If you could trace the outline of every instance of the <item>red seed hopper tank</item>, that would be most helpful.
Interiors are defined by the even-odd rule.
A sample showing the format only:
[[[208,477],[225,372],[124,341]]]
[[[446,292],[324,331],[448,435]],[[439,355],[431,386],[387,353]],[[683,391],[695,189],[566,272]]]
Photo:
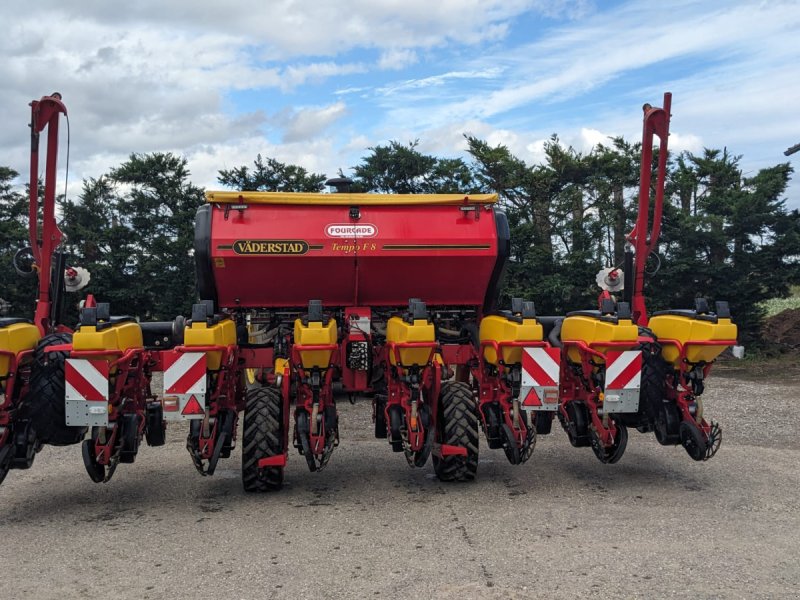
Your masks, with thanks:
[[[372,307],[406,306],[410,297],[422,298],[429,307],[492,307],[499,279],[508,253],[509,233],[504,213],[494,209],[495,195],[466,196],[462,195],[385,196],[366,194],[305,194],[209,192],[208,202],[198,213],[196,224],[196,251],[201,298],[214,300],[219,308],[306,308],[310,299],[321,299],[325,307],[367,306]]]

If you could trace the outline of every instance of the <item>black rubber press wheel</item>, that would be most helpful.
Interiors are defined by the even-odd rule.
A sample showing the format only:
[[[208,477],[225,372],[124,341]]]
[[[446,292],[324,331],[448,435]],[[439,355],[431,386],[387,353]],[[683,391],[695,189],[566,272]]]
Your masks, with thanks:
[[[627,445],[628,437],[627,427],[620,421],[615,418],[614,423],[616,427],[617,433],[611,446],[607,447],[603,446],[593,427],[590,432],[591,438],[591,446],[598,460],[605,464],[614,464],[621,459],[625,451]]]
[[[443,457],[433,456],[434,471],[441,481],[472,481],[475,477],[478,464],[479,442],[479,428],[476,404],[469,384],[461,382],[445,382],[442,387],[439,404],[440,413],[437,422],[438,442],[467,448],[467,456],[456,455]]]
[[[691,422],[683,421],[680,425],[680,434],[681,444],[692,459],[696,461],[702,461],[706,459],[708,445],[704,435],[698,426]]]
[[[283,424],[283,401],[279,388],[272,386],[250,388],[247,392],[243,429],[242,460],[242,479],[244,490],[248,492],[264,492],[281,490],[283,483],[284,467],[258,468],[258,460],[267,457],[278,456],[284,453],[283,442],[284,437]]]

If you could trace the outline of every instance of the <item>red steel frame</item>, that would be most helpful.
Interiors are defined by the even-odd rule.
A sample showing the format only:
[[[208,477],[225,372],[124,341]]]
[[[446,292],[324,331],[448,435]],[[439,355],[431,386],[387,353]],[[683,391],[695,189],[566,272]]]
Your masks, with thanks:
[[[0,427],[3,427],[3,431],[0,435],[0,450],[8,442],[11,432],[12,418],[18,399],[24,396],[26,392],[30,374],[30,365],[26,364],[26,359],[33,354],[34,350],[27,350],[17,353],[6,350],[0,350],[0,356],[7,356],[9,360],[9,371],[2,388],[2,402],[0,402]],[[23,380],[23,386],[18,386],[18,379]]]
[[[561,393],[559,411],[564,418],[568,418],[566,410],[566,403],[573,401],[582,401],[586,403],[593,426],[603,446],[610,447],[615,441],[617,434],[617,425],[605,414],[601,417],[599,413],[602,408],[602,402],[600,395],[605,390],[592,382],[593,371],[600,366],[591,360],[596,357],[606,362],[606,354],[596,349],[597,345],[608,349],[623,350],[636,350],[639,342],[613,341],[601,341],[588,344],[581,340],[563,341],[564,346],[562,355],[561,372]],[[582,377],[577,377],[568,358],[568,352],[571,347],[577,348],[580,353],[581,361],[580,366]]]
[[[31,102],[31,146],[29,192],[29,237],[34,263],[34,268],[38,273],[38,292],[34,321],[41,336],[56,331],[58,324],[52,323],[50,317],[52,302],[50,294],[53,253],[60,244],[63,236],[55,221],[55,194],[58,145],[58,127],[59,115],[68,113],[58,93]],[[4,428],[0,441],[0,450],[8,443],[13,429],[16,404],[26,394],[29,374],[28,367],[22,365],[33,350],[24,351],[18,354],[0,350],[1,354],[9,356],[9,374],[4,383],[3,400],[0,404],[0,427]],[[40,134],[46,127],[48,131],[44,195],[42,208],[43,218],[39,227],[38,177]],[[19,387],[20,369],[25,369],[23,376],[24,385]]]
[[[343,311],[343,317],[344,321],[342,325],[343,329],[347,332],[344,336],[340,344],[340,356],[346,356],[347,350],[348,343],[366,343],[371,344],[370,333],[358,330],[355,333],[350,326],[350,320],[354,317],[371,319],[371,311],[369,308],[349,307]],[[351,369],[344,361],[341,365],[341,378],[344,391],[350,393],[371,391],[371,387],[370,374],[365,371]]]
[[[50,322],[51,298],[50,293],[52,260],[54,251],[61,243],[63,236],[55,220],[55,196],[58,143],[58,123],[60,114],[67,115],[67,109],[61,101],[60,93],[31,102],[31,147],[29,201],[29,235],[32,252],[38,273],[39,285],[34,321],[42,335],[53,331],[57,324]],[[46,127],[48,131],[42,225],[40,230],[38,219],[38,180],[39,140],[40,134]]]
[[[419,349],[428,348],[430,351],[426,365],[420,365],[419,382],[419,406],[427,405],[430,415],[429,427],[437,432],[438,400],[441,389],[441,364],[435,360],[438,349],[438,342],[389,342],[383,346],[383,357],[386,365],[385,372],[387,384],[387,401],[385,409],[385,421],[390,423],[390,411],[393,406],[399,406],[405,416],[408,432],[409,451],[418,452],[424,448],[427,432],[419,417],[412,414],[412,390],[407,383],[400,380],[399,375],[400,371],[407,371],[410,367],[401,363],[400,351],[404,349]],[[394,359],[395,365],[391,364],[390,358]]]
[[[645,104],[644,109],[638,212],[637,220],[633,229],[626,237],[634,250],[635,257],[633,287],[631,296],[632,322],[645,328],[649,322],[643,289],[646,263],[649,256],[657,247],[662,222],[671,106],[671,94],[665,92],[662,109]],[[592,356],[606,360],[605,354],[591,347],[595,345],[609,348],[636,349],[639,343],[615,342],[599,342],[591,346],[579,341],[565,341],[562,364],[562,395],[560,409],[562,416],[566,418],[566,404],[571,401],[582,400],[587,404],[594,428],[606,448],[614,442],[615,426],[611,419],[599,417],[601,388],[591,383],[591,373],[596,366],[592,361]],[[686,362],[687,346],[707,346],[734,345],[736,340],[690,341],[683,344],[676,340],[658,338],[661,345],[672,345],[678,347],[680,365],[675,375],[668,374],[665,384],[665,397],[676,402],[683,421],[695,422],[708,441],[712,426],[703,417],[701,403],[692,390],[686,387],[687,374],[697,366]],[[567,359],[569,347],[578,347],[581,357],[581,378],[576,377]],[[652,202],[651,195],[653,148],[655,136],[660,140],[656,180]],[[702,366],[704,378],[711,369],[711,363]],[[653,211],[651,222],[650,213],[651,203]],[[607,291],[600,296],[610,297]]]
[[[655,108],[646,104],[644,110],[642,145],[642,156],[640,170],[639,205],[637,221],[632,231],[628,234],[627,239],[634,246],[635,258],[634,288],[632,298],[632,307],[633,322],[641,326],[647,326],[648,318],[643,290],[645,268],[648,256],[655,250],[660,234],[668,152],[668,140],[671,111],[671,92],[664,93],[663,108]],[[660,141],[652,225],[649,222],[649,214],[651,191],[653,146],[654,136],[658,136]]]
[[[109,364],[109,391],[108,398],[110,435],[95,438],[93,450],[95,459],[99,465],[108,466],[111,462],[119,433],[120,417],[125,414],[137,414],[138,428],[137,434],[140,438],[144,431],[146,401],[150,395],[150,378],[148,370],[148,353],[141,347],[123,350],[72,350],[69,345],[69,358],[78,359],[106,359]],[[45,350],[50,351],[60,347],[52,346]]]
[[[291,346],[290,357],[290,370],[296,374],[297,378],[296,409],[305,410],[309,417],[309,447],[315,457],[322,456],[326,448],[327,428],[332,424],[326,424],[325,409],[330,406],[334,408],[332,388],[335,367],[339,361],[339,344],[329,344],[305,345],[295,344]],[[316,428],[313,417],[314,411],[315,391],[311,385],[304,382],[312,370],[302,367],[302,352],[330,351],[328,367],[321,369],[322,375],[319,388],[316,392],[317,408],[317,414],[321,415],[321,427]],[[288,387],[284,399],[284,415],[288,417],[290,400]]]
[[[648,318],[643,290],[645,269],[648,256],[657,246],[661,225],[668,153],[668,143],[671,103],[671,94],[667,92],[664,96],[663,108],[655,108],[646,103],[644,109],[638,211],[637,222],[627,237],[635,252],[634,285],[631,297],[632,321],[641,326],[647,326]],[[561,372],[561,393],[559,410],[562,417],[567,418],[566,406],[569,402],[582,401],[586,403],[593,427],[603,445],[608,448],[615,442],[618,426],[604,414],[602,418],[599,413],[602,408],[601,394],[604,390],[592,382],[592,375],[597,366],[592,359],[597,358],[606,361],[605,353],[597,350],[595,346],[626,350],[636,349],[640,342],[600,342],[589,344],[579,340],[563,341]],[[660,142],[652,223],[650,217],[653,146],[655,136],[659,136]],[[581,377],[576,376],[568,356],[569,348],[578,348],[581,359],[580,365]],[[607,291],[600,296],[610,297]]]
[[[736,346],[737,340],[709,340],[689,341],[683,344],[678,340],[663,338],[659,338],[659,344],[674,346],[679,350],[679,366],[674,375],[668,374],[669,380],[666,385],[667,397],[675,401],[680,411],[682,421],[694,421],[707,439],[711,431],[711,424],[703,417],[702,403],[690,387],[686,385],[688,373],[697,366],[687,362],[686,358],[688,350],[691,346]],[[712,368],[712,363],[707,363],[702,366],[704,380]],[[691,412],[694,407],[694,414]]]
[[[244,409],[244,396],[242,386],[242,372],[239,365],[239,347],[235,345],[216,345],[192,346],[181,345],[170,350],[156,351],[152,354],[198,352],[221,352],[219,369],[206,371],[210,378],[206,394],[206,412],[197,442],[200,460],[209,460],[213,457],[220,439],[220,416],[223,410],[232,411],[234,420],[233,424],[231,444],[235,444],[237,433],[238,413]],[[163,357],[159,357],[157,363],[163,364]],[[205,427],[212,419],[213,425]]]
[[[50,322],[50,314],[52,304],[50,294],[53,252],[60,245],[63,235],[55,221],[55,194],[58,145],[58,129],[59,115],[68,113],[58,93],[31,102],[31,146],[29,192],[29,238],[35,269],[38,273],[38,294],[34,320],[41,337],[55,330],[58,324]],[[32,354],[33,350],[24,351],[18,354],[0,350],[0,354],[9,356],[9,375],[4,384],[4,396],[0,408],[0,426],[5,427],[0,439],[0,449],[7,443],[11,434],[16,403],[25,395],[29,372],[24,375],[25,384],[18,389],[19,369],[27,356]],[[42,223],[40,228],[38,219],[39,205],[38,167],[39,163],[40,135],[46,127],[48,131]]]
[[[507,348],[541,348],[551,348],[550,343],[543,341],[506,341],[484,340],[480,342],[480,350],[478,360],[472,362],[478,366],[472,369],[472,373],[478,398],[478,413],[486,432],[488,426],[484,410],[485,406],[497,402],[502,413],[504,422],[513,432],[517,446],[520,450],[524,447],[529,435],[528,427],[524,419],[518,418],[516,422],[513,416],[513,403],[515,399],[511,388],[503,376],[515,366],[521,368],[521,365],[507,365],[502,362],[502,349]],[[489,346],[495,351],[498,358],[497,373],[493,376],[489,371],[490,364],[485,359],[485,350]],[[523,399],[515,398],[521,403]]]

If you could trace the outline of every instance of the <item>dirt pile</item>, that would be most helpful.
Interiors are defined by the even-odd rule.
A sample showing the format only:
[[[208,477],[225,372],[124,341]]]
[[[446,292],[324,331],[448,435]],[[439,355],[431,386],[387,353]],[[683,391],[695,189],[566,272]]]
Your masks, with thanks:
[[[778,347],[789,350],[800,350],[800,309],[788,309],[766,319],[763,331],[763,335],[764,339],[777,345]]]

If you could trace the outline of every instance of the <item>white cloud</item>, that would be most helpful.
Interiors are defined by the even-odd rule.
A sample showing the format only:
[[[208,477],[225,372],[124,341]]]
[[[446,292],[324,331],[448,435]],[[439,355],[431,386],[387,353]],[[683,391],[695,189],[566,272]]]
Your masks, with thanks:
[[[440,0],[434,4],[426,0],[390,0],[379,2],[368,0],[340,0],[336,2],[319,2],[312,0],[286,0],[254,4],[246,0],[173,0],[167,3],[155,0],[121,3],[111,3],[101,0],[65,4],[51,0],[43,0],[35,6],[44,15],[51,15],[56,22],[91,20],[109,29],[150,28],[157,27],[186,32],[219,31],[236,32],[241,44],[260,48],[264,59],[283,60],[300,56],[333,56],[357,47],[389,48],[431,48],[448,42],[478,44],[488,39],[496,39],[497,27],[529,9],[549,12],[563,3],[531,0]],[[27,3],[12,0],[5,3],[6,22],[31,10]]]
[[[378,68],[382,70],[399,70],[414,64],[419,60],[417,54],[414,50],[408,49],[395,49],[385,50],[381,55],[378,61]]]
[[[371,89],[370,87],[366,86],[359,87],[349,87],[335,90],[333,93],[335,95],[339,95],[360,94],[367,91]]]
[[[361,135],[356,135],[350,138],[342,148],[346,152],[362,152],[372,145],[372,141],[367,136],[360,134]]]
[[[544,164],[546,160],[545,144],[550,140],[548,138],[541,138],[526,145],[525,149],[527,154],[531,157],[527,164]]]
[[[497,39],[497,28],[538,3],[532,0],[441,0],[435,7],[422,0],[410,0],[375,3],[368,0],[345,0],[335,3],[303,1],[261,3],[257,6],[243,0],[222,3],[205,0],[162,2],[110,3],[98,0],[69,4],[45,0],[35,5],[13,0],[0,4],[0,20],[6,25],[0,46],[4,59],[0,64],[0,101],[7,126],[0,129],[0,160],[22,172],[26,171],[28,101],[58,89],[63,95],[72,119],[72,173],[78,177],[100,175],[92,169],[112,157],[125,157],[130,152],[174,149],[188,154],[201,145],[226,147],[260,130],[267,122],[265,115],[278,113],[289,102],[279,94],[306,85],[366,73],[367,63],[338,59],[354,49],[378,50],[383,67],[399,68],[416,60],[418,51],[452,43],[477,45],[486,39]],[[287,142],[316,127],[309,115],[298,114],[287,132]],[[256,108],[243,111],[232,104],[236,90],[254,91]]]
[[[669,138],[669,149],[672,154],[680,153],[685,151],[695,154],[702,152],[704,145],[701,138],[697,135],[690,133],[684,134],[671,130]]]
[[[639,69],[657,69],[664,61],[703,56],[702,66],[694,71],[717,71],[717,63],[740,62],[770,63],[798,57],[797,45],[793,42],[800,26],[800,4],[793,2],[772,3],[767,7],[745,3],[739,6],[722,5],[718,8],[696,2],[675,2],[668,11],[660,4],[629,3],[571,26],[559,29],[530,44],[505,49],[476,59],[472,66],[477,70],[486,65],[505,66],[503,84],[484,94],[474,95],[462,90],[434,106],[419,107],[428,125],[448,120],[471,118],[491,118],[521,107],[540,102],[551,103],[565,101]],[[758,71],[746,71],[734,79],[759,78]],[[407,110],[406,98],[400,96],[395,100],[398,111]],[[624,38],[608,33],[624,31]],[[697,73],[700,78],[707,73]]]
[[[746,169],[784,161],[782,150],[800,140],[795,114],[800,98],[796,65],[800,63],[800,4],[795,1],[710,3],[697,0],[666,0],[660,4],[630,1],[606,9],[604,3],[562,0],[408,0],[275,1],[256,6],[243,0],[112,3],[102,0],[68,3],[43,0],[34,6],[13,0],[0,4],[0,19],[6,26],[0,42],[0,101],[6,126],[0,129],[0,162],[26,172],[28,101],[52,90],[62,91],[72,119],[72,177],[97,176],[135,151],[172,150],[188,156],[199,183],[214,183],[217,169],[251,162],[257,152],[330,174],[357,163],[365,148],[393,139],[404,141],[419,138],[426,152],[455,156],[465,150],[464,132],[504,145],[529,162],[541,161],[544,143],[555,130],[563,142],[583,151],[609,132],[637,141],[641,130],[639,106],[645,99],[657,105],[664,89],[674,91],[672,150],[700,151],[705,144],[744,154]],[[544,16],[542,29],[524,29],[518,17],[529,10]]]
[[[580,143],[576,147],[577,150],[585,153],[590,151],[599,144],[607,144],[610,136],[609,136],[594,128],[583,127],[580,131]]]
[[[317,83],[331,77],[361,73],[364,73],[367,69],[365,65],[355,63],[339,64],[332,62],[326,62],[322,63],[314,63],[287,67],[280,76],[280,87],[285,90],[289,90],[303,84],[311,82]]]
[[[795,109],[800,103],[800,83],[796,65],[800,63],[800,5],[797,1],[708,3],[690,0],[679,0],[666,4],[630,2],[549,31],[530,43],[503,47],[458,65],[460,71],[479,71],[488,67],[502,69],[502,77],[481,82],[481,87],[458,85],[462,82],[430,75],[418,89],[415,81],[384,87],[392,92],[381,97],[386,129],[393,123],[416,124],[406,136],[424,138],[425,132],[446,130],[467,122],[491,123],[497,130],[510,130],[525,139],[525,130],[542,141],[553,131],[580,150],[599,137],[588,130],[609,131],[635,141],[641,137],[640,113],[637,109],[645,100],[659,105],[663,90],[673,91],[673,133],[670,143],[671,150],[700,152],[703,146],[723,147],[744,155],[742,166],[747,171],[784,161],[781,150],[800,139]],[[800,184],[795,184],[789,191],[793,206],[800,206]],[[583,140],[579,134],[582,128],[591,139]],[[518,156],[526,156],[527,142]],[[556,115],[545,124],[545,114]],[[516,145],[510,135],[507,145]]]
[[[417,79],[411,79],[394,82],[380,88],[376,90],[379,95],[386,96],[390,96],[418,90],[429,91],[431,88],[440,87],[446,84],[456,82],[462,82],[466,80],[486,80],[498,78],[502,73],[502,68],[498,67],[491,67],[479,70],[457,71],[451,71],[428,77]]]
[[[304,108],[293,111],[286,121],[283,140],[287,143],[306,141],[318,137],[328,127],[346,114],[347,108],[344,102],[338,102],[327,106],[316,108]]]

